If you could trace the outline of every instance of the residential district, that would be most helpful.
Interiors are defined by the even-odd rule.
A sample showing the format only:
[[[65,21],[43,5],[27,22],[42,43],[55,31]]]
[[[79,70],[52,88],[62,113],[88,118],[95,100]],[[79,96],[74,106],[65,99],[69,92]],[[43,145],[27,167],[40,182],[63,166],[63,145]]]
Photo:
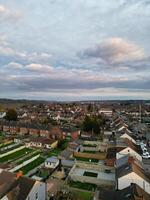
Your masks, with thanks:
[[[0,104],[0,199],[3,200],[103,200],[150,200],[150,103],[145,101],[128,101],[124,102],[120,101],[88,102],[63,103],[53,102],[16,101],[9,102],[4,100]]]

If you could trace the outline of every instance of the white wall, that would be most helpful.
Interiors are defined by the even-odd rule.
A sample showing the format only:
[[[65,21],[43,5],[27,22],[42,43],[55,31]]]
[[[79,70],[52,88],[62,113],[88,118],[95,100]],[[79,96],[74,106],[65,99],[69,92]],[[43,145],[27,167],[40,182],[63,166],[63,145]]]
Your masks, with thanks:
[[[57,163],[49,162],[45,161],[45,167],[48,168],[55,168],[59,165],[59,161],[55,162]]]
[[[118,189],[121,190],[129,186],[130,186],[131,183],[135,183],[136,184],[149,194],[150,194],[150,183],[149,183],[143,179],[138,175],[135,173],[133,172],[129,174],[118,179]]]
[[[142,161],[142,156],[138,154],[138,153],[131,149],[131,148],[128,147],[122,150],[118,153],[117,152],[117,157],[116,155],[117,159],[118,159],[122,157],[124,157],[124,155],[129,155],[135,158],[140,161]]]
[[[127,134],[126,133],[124,134],[119,138],[126,138],[133,142],[135,145],[136,143],[136,141],[131,137]]]

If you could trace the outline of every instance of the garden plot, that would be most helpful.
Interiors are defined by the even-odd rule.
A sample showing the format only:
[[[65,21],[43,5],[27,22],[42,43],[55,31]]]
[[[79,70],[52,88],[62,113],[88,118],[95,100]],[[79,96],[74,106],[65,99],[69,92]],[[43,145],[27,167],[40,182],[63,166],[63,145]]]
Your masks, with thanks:
[[[33,155],[28,156],[21,160],[16,163],[17,164],[14,168],[10,170],[10,172],[14,172],[20,170],[18,169],[22,168],[30,163],[34,161],[40,157],[40,152],[36,152],[32,154]]]
[[[25,146],[20,146],[18,147],[16,149],[16,147],[11,150],[7,151],[8,152],[2,153],[0,154],[0,158],[2,158],[9,155],[10,154],[14,153],[25,148]]]
[[[20,160],[16,162],[16,165],[19,165],[28,160],[29,160],[34,157],[38,155],[40,155],[41,152],[39,151],[34,151],[36,152],[31,152],[30,154],[26,156],[22,159],[18,159]]]
[[[32,170],[33,170],[42,164],[45,160],[43,157],[39,156],[38,158],[26,165],[18,170],[16,171],[22,171],[24,175],[25,174],[26,174]]]
[[[106,170],[104,166],[102,165],[93,165],[89,166],[89,164],[85,165],[87,164],[81,165],[81,164],[79,165],[74,165],[74,166],[71,170],[69,174],[70,177],[72,181],[76,181],[84,183],[89,183],[97,185],[109,185],[109,186],[114,184],[115,182],[115,173],[113,169],[110,169],[110,173],[106,173]]]
[[[11,143],[11,144],[8,145],[8,144],[1,147],[0,149],[0,153],[3,154],[9,152],[11,152],[13,150],[18,150],[16,149],[22,146],[23,146],[23,145],[15,143]]]
[[[0,163],[8,162],[13,161],[22,157],[25,155],[26,155],[34,150],[27,148],[24,147],[14,152],[12,152],[6,155],[1,157],[0,159]]]

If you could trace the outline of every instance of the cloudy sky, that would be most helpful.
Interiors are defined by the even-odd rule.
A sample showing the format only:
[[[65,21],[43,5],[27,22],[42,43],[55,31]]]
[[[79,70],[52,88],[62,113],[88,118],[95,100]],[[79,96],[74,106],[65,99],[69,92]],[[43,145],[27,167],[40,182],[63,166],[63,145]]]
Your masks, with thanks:
[[[110,99],[150,99],[150,0],[48,0],[0,0],[0,98],[17,98],[55,100]]]

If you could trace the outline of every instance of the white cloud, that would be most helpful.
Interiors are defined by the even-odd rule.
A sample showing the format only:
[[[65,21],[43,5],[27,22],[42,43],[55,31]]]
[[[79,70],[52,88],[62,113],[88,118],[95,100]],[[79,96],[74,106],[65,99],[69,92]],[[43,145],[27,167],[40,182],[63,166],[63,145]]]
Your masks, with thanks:
[[[33,64],[26,65],[25,68],[26,69],[30,71],[43,73],[47,73],[52,72],[53,69],[54,68],[48,65],[44,65],[35,63],[31,63]]]
[[[44,62],[48,60],[52,57],[52,55],[45,52],[32,52],[30,53],[26,51],[20,51],[12,47],[10,43],[8,42],[6,37],[2,35],[2,37],[0,34],[0,56],[2,56],[13,57],[13,58],[21,61],[34,62]]]
[[[15,70],[22,69],[23,65],[19,63],[14,62],[10,62],[7,66],[6,64],[6,67],[12,69],[12,70],[15,69]]]
[[[16,10],[14,10],[5,6],[0,4],[0,22],[4,22],[6,20],[10,21],[14,21],[15,20],[16,21],[20,19],[21,17],[22,19],[22,13],[20,11]]]

